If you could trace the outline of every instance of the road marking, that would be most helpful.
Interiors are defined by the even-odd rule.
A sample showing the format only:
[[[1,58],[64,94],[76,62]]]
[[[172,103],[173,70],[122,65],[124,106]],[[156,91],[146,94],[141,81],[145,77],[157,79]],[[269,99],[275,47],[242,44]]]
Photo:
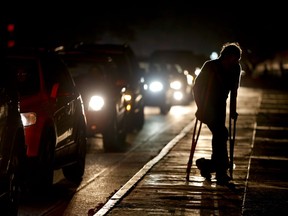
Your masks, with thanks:
[[[288,127],[282,127],[268,126],[257,126],[257,130],[266,130],[281,131],[287,131],[288,129]]]
[[[284,157],[280,157],[268,156],[251,156],[251,159],[256,159],[267,160],[271,160],[284,161],[288,161],[288,158]]]

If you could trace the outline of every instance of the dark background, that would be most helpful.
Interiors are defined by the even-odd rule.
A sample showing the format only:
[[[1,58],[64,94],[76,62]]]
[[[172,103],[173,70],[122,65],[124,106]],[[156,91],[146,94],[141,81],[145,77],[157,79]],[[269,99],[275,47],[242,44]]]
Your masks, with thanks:
[[[209,6],[208,1],[206,6],[196,6],[194,1],[136,1],[132,4],[127,1],[64,1],[47,1],[43,0],[35,3],[28,1],[10,2],[1,7],[3,20],[15,23],[15,37],[17,44],[49,46],[53,47],[62,45],[71,46],[80,42],[91,42],[101,43],[105,42],[120,43],[129,43],[135,51],[138,56],[146,56],[158,49],[171,49],[190,50],[197,54],[209,55],[214,51],[219,51],[223,43],[235,41],[239,42],[245,52],[254,54],[263,59],[271,57],[277,52],[288,49],[286,25],[286,9],[280,5],[274,6],[261,4],[257,7],[252,7],[250,3],[238,2],[229,2],[224,5]]]

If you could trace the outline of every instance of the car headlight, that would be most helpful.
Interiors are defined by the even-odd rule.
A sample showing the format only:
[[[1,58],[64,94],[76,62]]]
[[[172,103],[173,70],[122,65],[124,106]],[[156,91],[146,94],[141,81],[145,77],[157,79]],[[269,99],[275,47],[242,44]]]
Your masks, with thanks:
[[[182,92],[178,91],[175,91],[173,94],[173,96],[174,100],[179,101],[181,101],[183,98],[184,97]]]
[[[21,113],[21,117],[22,123],[24,127],[29,126],[36,124],[37,118],[37,117],[36,113],[32,112],[27,112],[29,113]]]
[[[100,96],[92,96],[89,101],[88,111],[89,110],[98,111],[102,109],[105,103],[104,100],[104,98]]]
[[[174,81],[170,83],[170,87],[175,90],[177,90],[181,89],[182,85],[182,83],[181,82],[177,80],[178,81]]]
[[[153,81],[155,82],[151,82],[149,86],[149,90],[153,92],[158,92],[162,91],[164,87],[162,83],[158,81]]]
[[[126,111],[130,111],[132,107],[131,102],[132,104],[132,95],[127,93],[124,94],[125,107]]]
[[[131,102],[132,98],[133,97],[129,94],[125,94],[124,97],[125,102]]]
[[[187,82],[189,85],[193,85],[194,79],[194,77],[192,75],[188,74],[187,77]]]

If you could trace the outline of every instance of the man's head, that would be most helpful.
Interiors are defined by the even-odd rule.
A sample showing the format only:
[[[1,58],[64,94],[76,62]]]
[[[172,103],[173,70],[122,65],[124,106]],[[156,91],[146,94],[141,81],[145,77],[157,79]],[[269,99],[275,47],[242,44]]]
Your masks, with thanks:
[[[238,59],[238,62],[241,58],[242,52],[242,50],[240,46],[237,42],[232,42],[234,43],[225,43],[222,47],[221,51],[220,52],[220,56],[224,57],[224,58],[228,56],[233,56]]]
[[[219,57],[222,61],[224,65],[224,67],[229,68],[235,66],[237,63],[238,65],[241,58],[242,53],[242,49],[241,49],[239,44],[236,42],[232,42],[234,43],[225,43],[222,47],[222,48],[220,52],[220,57]]]

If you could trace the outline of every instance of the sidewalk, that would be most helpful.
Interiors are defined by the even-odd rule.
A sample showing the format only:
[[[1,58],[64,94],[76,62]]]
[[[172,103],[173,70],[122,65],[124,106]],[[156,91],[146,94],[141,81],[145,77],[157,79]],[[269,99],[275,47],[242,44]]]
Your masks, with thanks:
[[[201,157],[210,158],[211,150],[211,136],[207,127],[203,124],[193,160],[189,181],[186,181],[186,168],[190,153],[194,121],[183,130],[182,135],[169,143],[171,149],[164,152],[161,158],[150,167],[143,167],[149,171],[142,177],[138,177],[137,183],[125,194],[120,195],[116,193],[111,199],[110,210],[109,204],[98,211],[95,215],[117,215],[121,216],[130,215],[136,216],[153,215],[202,215],[246,216],[281,215],[288,210],[288,142],[288,92],[281,90],[269,90],[241,87],[239,91],[238,104],[238,114],[235,146],[234,153],[234,162],[236,166],[233,172],[233,181],[235,187],[218,186],[214,181],[210,182],[204,180],[195,165],[195,160]]]

